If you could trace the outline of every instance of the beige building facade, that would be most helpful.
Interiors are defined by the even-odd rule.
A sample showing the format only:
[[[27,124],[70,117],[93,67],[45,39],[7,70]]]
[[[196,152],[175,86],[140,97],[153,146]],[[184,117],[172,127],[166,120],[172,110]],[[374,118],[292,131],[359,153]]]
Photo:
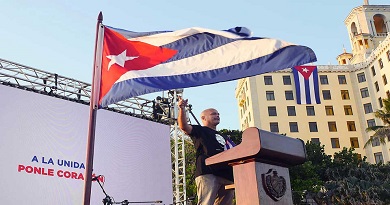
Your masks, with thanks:
[[[376,110],[382,109],[383,105],[382,100],[390,97],[390,5],[369,5],[367,0],[364,5],[352,9],[344,22],[347,28],[352,50],[352,54],[345,52],[336,57],[340,65],[317,65],[321,104],[297,104],[294,77],[291,69],[269,73],[239,80],[237,86],[235,95],[238,103],[241,130],[254,126],[261,129],[282,134],[307,141],[319,142],[325,146],[325,151],[329,156],[340,151],[344,147],[354,147],[356,152],[362,156],[366,156],[368,161],[372,163],[386,162],[390,161],[390,137],[385,145],[377,141],[363,149],[366,142],[374,132],[366,132],[365,128],[376,125],[383,125],[382,121],[373,115]]]

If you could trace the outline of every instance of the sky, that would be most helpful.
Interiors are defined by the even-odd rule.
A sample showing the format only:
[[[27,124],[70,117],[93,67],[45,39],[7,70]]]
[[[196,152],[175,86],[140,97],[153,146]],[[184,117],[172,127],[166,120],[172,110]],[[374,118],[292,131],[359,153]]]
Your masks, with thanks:
[[[278,39],[312,48],[316,54],[318,60],[315,65],[337,64],[336,57],[343,52],[343,46],[349,52],[351,51],[344,20],[352,9],[363,4],[364,0],[276,0],[272,1],[258,0],[243,0],[239,1],[225,0],[199,0],[195,1],[171,0],[94,0],[34,0],[2,0],[0,16],[2,24],[0,30],[0,58],[88,83],[91,83],[96,26],[96,20],[100,10],[103,14],[103,23],[110,26],[135,31],[177,30],[192,27],[200,27],[218,30],[223,30],[239,26],[244,26],[250,29],[255,37],[265,37]],[[202,110],[212,107],[219,111],[221,118],[221,122],[217,129],[239,129],[239,111],[235,97],[235,89],[237,80],[223,83],[184,89],[183,96],[192,104],[193,112],[197,118]],[[389,5],[389,0],[369,0],[370,5]],[[152,100],[162,92],[141,96]],[[191,118],[191,122],[195,123],[195,119]]]

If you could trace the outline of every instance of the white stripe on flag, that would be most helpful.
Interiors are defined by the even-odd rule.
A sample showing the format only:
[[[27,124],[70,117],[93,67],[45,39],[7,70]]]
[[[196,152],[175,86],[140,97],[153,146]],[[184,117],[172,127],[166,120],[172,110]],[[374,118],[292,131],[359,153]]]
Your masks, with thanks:
[[[302,74],[298,72],[299,81],[300,93],[301,104],[306,104],[306,94],[305,89],[306,91],[305,86],[305,80]]]
[[[311,104],[316,104],[315,92],[314,79],[314,74],[312,73],[309,78],[309,90],[310,94]]]
[[[168,76],[179,75],[212,70],[249,61],[272,53],[282,48],[292,45],[292,44],[274,39],[257,39],[259,40],[241,41],[236,41],[203,53],[176,61],[160,64],[145,70],[137,70],[129,71],[120,77],[116,82],[126,81],[125,80],[143,77]]]

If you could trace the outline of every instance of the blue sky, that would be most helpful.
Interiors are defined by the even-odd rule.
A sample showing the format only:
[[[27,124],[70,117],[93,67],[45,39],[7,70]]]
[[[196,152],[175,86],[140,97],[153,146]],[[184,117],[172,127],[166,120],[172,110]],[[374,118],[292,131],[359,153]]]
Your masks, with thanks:
[[[22,0],[2,1],[0,16],[2,23],[0,31],[0,58],[86,82],[90,83],[92,79],[92,71],[95,35],[96,21],[98,13],[102,10],[104,18],[103,23],[111,26],[135,31],[176,30],[191,27],[201,27],[219,30],[227,29],[237,26],[244,26],[250,28],[255,36],[275,38],[294,43],[307,46],[313,49],[318,58],[317,65],[332,64],[337,64],[336,56],[342,53],[344,45],[347,51],[351,51],[344,20],[352,9],[363,4],[363,0],[329,0],[325,1],[301,0],[294,1],[290,0],[267,1],[251,0],[232,1],[228,0],[200,0],[194,1],[172,0],[161,1],[153,0],[148,1],[132,0],[105,0],[97,1],[87,0],[81,1],[77,0],[40,0],[34,1]],[[193,105],[193,111],[196,116],[204,109],[211,107],[218,109],[221,115],[221,123],[217,129],[239,129],[238,110],[234,94],[236,81],[185,89],[184,97],[189,99],[189,103]],[[389,4],[388,0],[371,0],[369,4],[376,5]],[[149,94],[148,99],[154,99]]]

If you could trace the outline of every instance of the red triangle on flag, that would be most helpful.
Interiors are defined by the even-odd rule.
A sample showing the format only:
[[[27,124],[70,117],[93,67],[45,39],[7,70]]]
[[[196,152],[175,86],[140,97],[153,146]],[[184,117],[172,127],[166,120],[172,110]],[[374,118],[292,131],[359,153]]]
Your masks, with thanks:
[[[106,27],[104,29],[104,36],[102,60],[101,81],[99,104],[102,99],[109,91],[113,85],[122,75],[131,70],[144,70],[162,63],[173,57],[178,51],[170,49],[155,46],[139,41],[130,41],[120,34]]]
[[[305,79],[309,79],[309,78],[314,70],[316,69],[316,66],[296,66],[294,67]]]

